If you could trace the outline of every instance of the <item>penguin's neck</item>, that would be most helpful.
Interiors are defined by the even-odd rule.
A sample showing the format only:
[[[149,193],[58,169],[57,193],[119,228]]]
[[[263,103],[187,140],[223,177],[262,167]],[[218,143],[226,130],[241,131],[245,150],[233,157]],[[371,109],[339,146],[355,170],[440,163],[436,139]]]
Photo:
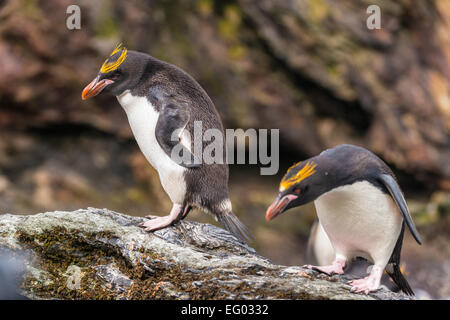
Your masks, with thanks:
[[[125,90],[123,93],[117,96],[116,97],[118,101],[127,114],[134,109],[140,108],[138,106],[144,104],[150,106],[154,109],[155,109],[153,105],[144,97],[132,95],[130,90]]]

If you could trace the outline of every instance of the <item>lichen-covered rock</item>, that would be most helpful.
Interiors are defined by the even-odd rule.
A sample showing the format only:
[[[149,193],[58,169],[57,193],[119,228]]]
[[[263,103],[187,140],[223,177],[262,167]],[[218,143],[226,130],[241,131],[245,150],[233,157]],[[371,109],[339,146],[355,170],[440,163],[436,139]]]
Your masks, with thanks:
[[[16,256],[24,261],[24,271],[21,280],[21,294],[33,299],[266,299],[408,299],[406,295],[392,293],[383,289],[369,295],[351,293],[344,277],[328,277],[300,267],[289,267],[277,265],[260,256],[249,246],[238,241],[226,231],[211,225],[184,220],[175,226],[148,234],[137,226],[144,218],[127,216],[105,209],[88,208],[71,212],[50,212],[27,216],[5,214],[0,216],[0,249]]]

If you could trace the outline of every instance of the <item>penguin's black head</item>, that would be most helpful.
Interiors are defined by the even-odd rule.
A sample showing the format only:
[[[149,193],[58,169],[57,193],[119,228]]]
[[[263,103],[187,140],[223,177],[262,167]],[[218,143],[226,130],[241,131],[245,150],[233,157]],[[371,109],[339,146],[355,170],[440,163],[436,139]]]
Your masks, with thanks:
[[[145,61],[145,54],[133,51],[129,51],[120,44],[113,50],[113,51],[108,58],[103,64],[96,78],[83,89],[82,96],[83,100],[88,99],[97,95],[101,92],[106,92],[117,96],[121,94],[126,90],[131,90],[137,85],[144,72],[146,66]]]
[[[291,208],[305,204],[315,200],[319,196],[325,192],[322,175],[328,175],[328,172],[323,172],[316,162],[311,160],[307,160],[296,164],[290,167],[280,183],[279,191],[278,195],[272,204],[268,209],[266,213],[266,220],[270,221],[283,212]]]

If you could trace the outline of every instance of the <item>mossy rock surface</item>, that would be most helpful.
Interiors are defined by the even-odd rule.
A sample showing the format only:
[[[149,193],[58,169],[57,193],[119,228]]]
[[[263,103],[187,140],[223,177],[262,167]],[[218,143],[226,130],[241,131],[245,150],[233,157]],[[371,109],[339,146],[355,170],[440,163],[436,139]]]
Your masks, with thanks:
[[[392,293],[383,289],[369,295],[350,293],[346,278],[336,276],[328,277],[301,267],[291,267],[276,265],[256,253],[254,249],[236,239],[226,231],[215,226],[185,220],[174,226],[149,234],[137,226],[144,218],[128,216],[105,209],[89,208],[70,212],[49,212],[26,216],[6,214],[0,216],[0,250],[23,260],[24,269],[20,278],[22,294],[31,299],[408,299],[405,295]]]

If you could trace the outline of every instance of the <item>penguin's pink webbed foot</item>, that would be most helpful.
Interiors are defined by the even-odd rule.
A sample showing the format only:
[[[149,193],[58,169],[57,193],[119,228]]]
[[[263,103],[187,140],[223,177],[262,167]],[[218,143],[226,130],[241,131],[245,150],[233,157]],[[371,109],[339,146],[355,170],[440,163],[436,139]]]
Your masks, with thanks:
[[[363,292],[367,294],[370,292],[375,291],[379,289],[380,281],[383,273],[383,269],[379,266],[374,265],[370,273],[370,275],[364,278],[350,281],[348,283],[352,286],[351,291],[356,293]]]
[[[139,224],[139,226],[144,228],[144,230],[150,232],[158,230],[166,227],[172,224],[176,221],[178,220],[179,216],[182,211],[182,207],[179,205],[174,204],[170,213],[168,216],[161,217],[157,217],[153,218],[151,215],[152,219]]]
[[[337,274],[343,274],[346,263],[346,260],[341,258],[336,258],[332,263],[331,265],[325,266],[319,266],[305,265],[304,267],[328,274],[328,275]]]
[[[172,224],[173,220],[169,217],[171,216],[165,216],[163,217],[158,217],[147,221],[139,225],[144,228],[145,231],[149,231],[149,232],[158,230],[166,227]]]

